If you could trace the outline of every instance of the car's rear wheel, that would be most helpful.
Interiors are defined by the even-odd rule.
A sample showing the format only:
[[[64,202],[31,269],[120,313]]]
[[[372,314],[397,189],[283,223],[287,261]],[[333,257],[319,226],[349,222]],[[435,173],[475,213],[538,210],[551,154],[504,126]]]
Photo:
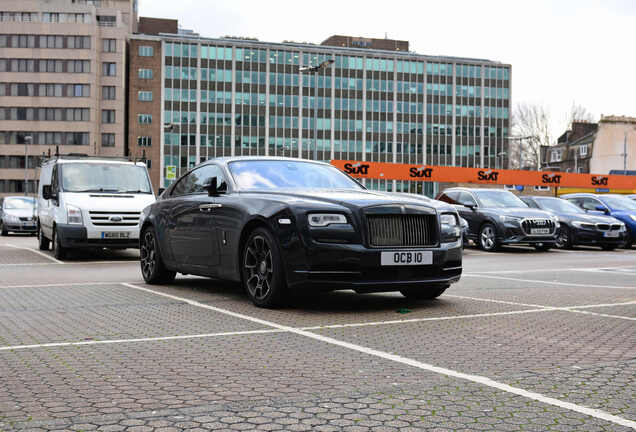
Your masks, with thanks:
[[[40,250],[49,250],[50,243],[49,239],[46,238],[43,233],[41,227],[38,227],[37,236],[38,234],[38,246]]]
[[[499,244],[497,239],[496,232],[494,225],[487,223],[480,229],[478,242],[481,249],[490,252],[495,251],[499,248]]]
[[[8,232],[2,220],[0,220],[0,234],[3,236],[7,236],[8,234]]]
[[[67,248],[63,247],[61,243],[61,240],[58,233],[56,227],[53,230],[53,235],[52,244],[54,257],[59,260],[65,259],[67,255]]]
[[[561,225],[556,241],[556,247],[562,249],[572,249],[573,245],[572,236],[571,238],[571,233],[568,227],[564,225]]]
[[[143,279],[150,284],[155,284],[168,283],[174,280],[176,275],[176,271],[171,271],[166,268],[162,259],[155,233],[154,228],[150,225],[142,232],[140,244],[140,263]]]
[[[431,300],[436,298],[443,294],[450,285],[446,284],[442,285],[436,285],[431,287],[415,288],[401,289],[400,293],[405,297],[412,300]]]
[[[280,252],[276,241],[269,231],[263,228],[256,228],[248,237],[243,248],[242,257],[242,283],[249,298],[258,307],[272,307],[279,306],[283,301],[286,289],[285,277]]]

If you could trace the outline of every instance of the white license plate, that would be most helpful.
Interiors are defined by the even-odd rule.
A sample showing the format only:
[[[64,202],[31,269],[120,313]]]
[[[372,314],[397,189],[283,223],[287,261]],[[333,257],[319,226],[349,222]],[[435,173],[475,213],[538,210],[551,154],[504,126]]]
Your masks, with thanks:
[[[531,234],[535,235],[538,234],[550,234],[550,229],[548,228],[535,228],[531,229]]]
[[[433,260],[433,255],[432,251],[395,251],[391,252],[381,252],[381,265],[385,266],[421,265],[431,265]]]
[[[609,238],[618,238],[619,236],[619,232],[617,231],[609,231],[604,233],[604,237]]]
[[[102,234],[101,238],[104,239],[126,239],[130,237],[130,232],[102,232]]]

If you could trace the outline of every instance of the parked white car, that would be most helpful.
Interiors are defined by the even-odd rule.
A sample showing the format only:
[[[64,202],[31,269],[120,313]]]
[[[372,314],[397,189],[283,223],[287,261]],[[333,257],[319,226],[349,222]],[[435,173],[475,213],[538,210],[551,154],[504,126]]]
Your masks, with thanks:
[[[156,201],[145,163],[116,158],[102,158],[79,156],[58,156],[44,163],[41,170],[38,194],[38,226],[39,248],[47,251],[51,243],[56,258],[63,259],[69,249],[90,248],[101,248],[122,249],[139,247],[139,220],[142,209]]]

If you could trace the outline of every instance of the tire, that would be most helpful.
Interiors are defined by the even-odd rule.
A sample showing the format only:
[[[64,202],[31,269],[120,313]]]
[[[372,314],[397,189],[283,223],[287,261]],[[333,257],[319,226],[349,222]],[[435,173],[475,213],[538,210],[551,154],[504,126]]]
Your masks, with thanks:
[[[172,282],[176,276],[176,272],[167,269],[162,259],[155,232],[154,227],[149,226],[143,230],[140,239],[140,263],[142,275],[146,283],[151,284],[160,284]]]
[[[38,244],[39,250],[49,250],[50,245],[50,241],[44,235],[41,229],[41,227],[38,227],[37,235],[38,237]]]
[[[612,251],[616,249],[616,245],[604,244],[606,245],[601,245],[602,250],[607,251]]]
[[[241,281],[247,295],[255,306],[269,308],[280,306],[286,298],[287,290],[283,265],[278,243],[269,231],[264,228],[256,228],[249,235],[243,247],[241,254]]]
[[[535,249],[535,250],[543,252],[549,251],[551,249],[552,245],[548,243],[539,243],[533,245]]]
[[[496,251],[500,246],[498,241],[496,237],[496,229],[494,225],[490,223],[486,223],[486,224],[482,226],[479,232],[478,243],[479,246],[482,250],[490,252]]]
[[[573,241],[571,232],[569,228],[565,225],[561,225],[555,246],[560,249],[566,249],[568,250],[573,248]]]
[[[51,242],[52,244],[54,257],[59,260],[62,260],[66,258],[68,250],[61,245],[61,241],[56,228],[53,228],[53,238]]]
[[[5,227],[3,222],[0,219],[0,235],[3,236],[8,236],[8,232]]]
[[[625,249],[632,249],[633,243],[633,235],[632,231],[628,229],[627,232],[627,234],[624,246]]]
[[[400,290],[401,294],[408,299],[413,300],[431,300],[436,298],[443,294],[450,285],[447,284],[443,285],[435,285],[429,288],[428,287],[418,288],[412,288]]]

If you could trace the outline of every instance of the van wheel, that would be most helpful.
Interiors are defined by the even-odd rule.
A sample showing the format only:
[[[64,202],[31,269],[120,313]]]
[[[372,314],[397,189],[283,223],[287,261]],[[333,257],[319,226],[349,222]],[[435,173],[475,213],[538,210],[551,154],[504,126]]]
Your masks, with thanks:
[[[163,262],[156,238],[154,228],[150,225],[142,233],[140,243],[140,262],[143,279],[149,284],[159,284],[172,282],[175,278],[176,272],[168,270]]]
[[[67,252],[67,248],[62,247],[61,242],[61,241],[57,232],[57,231],[56,227],[53,231],[53,235],[52,244],[54,257],[59,260],[62,260],[66,258]]]
[[[38,234],[38,245],[40,250],[49,250],[50,245],[50,241],[44,235],[42,231],[41,227],[38,227],[37,236]]]

